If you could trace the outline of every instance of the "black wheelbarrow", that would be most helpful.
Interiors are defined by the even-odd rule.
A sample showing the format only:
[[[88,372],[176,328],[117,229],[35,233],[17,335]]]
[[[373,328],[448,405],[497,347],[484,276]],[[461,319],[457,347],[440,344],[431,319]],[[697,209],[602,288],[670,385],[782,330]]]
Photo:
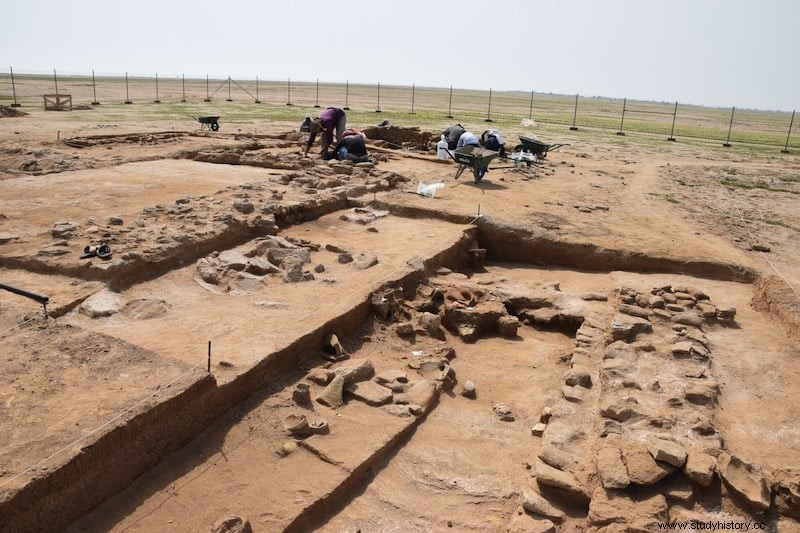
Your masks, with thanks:
[[[498,156],[498,152],[475,146],[466,146],[451,152],[448,149],[448,154],[459,166],[454,179],[458,179],[463,172],[468,168],[472,169],[476,184],[480,182],[488,169],[490,161]]]
[[[220,126],[219,125],[219,116],[202,116],[197,119],[201,126],[201,131],[207,127],[214,131],[218,131]]]
[[[533,138],[524,136],[519,136],[521,144],[515,148],[515,152],[522,150],[523,151],[527,151],[535,155],[537,159],[544,159],[550,150],[555,150],[567,144],[548,144]]]

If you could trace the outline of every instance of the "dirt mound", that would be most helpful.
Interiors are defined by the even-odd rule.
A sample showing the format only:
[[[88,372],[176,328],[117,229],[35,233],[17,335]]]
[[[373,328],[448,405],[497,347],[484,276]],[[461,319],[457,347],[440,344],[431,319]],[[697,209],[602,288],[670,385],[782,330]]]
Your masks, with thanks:
[[[10,118],[26,116],[29,114],[15,108],[2,105],[0,105],[0,117],[6,117]]]
[[[420,147],[428,148],[435,134],[429,132],[423,132],[417,127],[379,126],[365,128],[363,131],[368,139],[385,141],[399,147]]]

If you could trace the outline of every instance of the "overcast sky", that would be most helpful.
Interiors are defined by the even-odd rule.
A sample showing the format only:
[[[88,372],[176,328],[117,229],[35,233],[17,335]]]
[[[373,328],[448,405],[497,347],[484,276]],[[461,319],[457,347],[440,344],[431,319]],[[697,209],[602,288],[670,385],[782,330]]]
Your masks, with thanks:
[[[195,0],[190,2],[166,0],[96,1],[5,0],[0,11],[0,69],[24,73],[40,73],[116,75],[205,76],[240,79],[284,80],[365,83],[545,92],[675,102],[712,106],[791,111],[800,106],[800,0],[549,0],[474,1],[400,0],[281,1]]]

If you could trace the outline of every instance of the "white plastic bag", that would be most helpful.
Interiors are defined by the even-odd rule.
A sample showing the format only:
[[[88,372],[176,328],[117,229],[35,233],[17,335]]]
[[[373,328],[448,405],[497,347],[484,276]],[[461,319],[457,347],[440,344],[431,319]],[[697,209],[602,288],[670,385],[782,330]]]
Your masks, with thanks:
[[[444,182],[437,182],[430,184],[426,184],[419,180],[416,193],[423,196],[434,198],[436,190],[440,189],[444,187]]]

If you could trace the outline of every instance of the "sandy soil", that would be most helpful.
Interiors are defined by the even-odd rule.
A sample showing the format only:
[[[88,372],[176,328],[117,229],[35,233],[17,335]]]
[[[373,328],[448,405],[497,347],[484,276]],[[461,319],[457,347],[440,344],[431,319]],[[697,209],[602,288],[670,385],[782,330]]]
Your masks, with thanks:
[[[571,143],[529,169],[498,161],[479,185],[466,173],[456,181],[454,164],[437,162],[434,154],[372,148],[387,156],[376,168],[408,178],[397,187],[362,194],[359,200],[396,211],[367,225],[341,220],[338,212],[280,230],[280,236],[311,245],[309,268],[323,265],[310,282],[287,284],[274,274],[258,284],[231,281],[220,289],[198,281],[195,261],[212,251],[184,250],[153,275],[141,267],[118,294],[127,302],[158,302],[144,318],[129,311],[95,319],[79,311],[84,302],[107,286],[101,271],[158,244],[158,237],[196,227],[214,236],[213,206],[227,206],[244,194],[295,204],[323,192],[295,187],[281,179],[294,170],[188,160],[182,153],[242,149],[260,142],[259,150],[296,163],[300,144],[286,140],[287,124],[258,124],[257,129],[275,139],[227,134],[167,133],[136,123],[134,114],[112,133],[130,136],[78,149],[53,138],[54,124],[43,111],[26,117],[4,119],[0,134],[0,282],[50,296],[48,321],[37,303],[0,290],[0,337],[4,346],[0,387],[0,490],[11,490],[55,467],[45,460],[80,446],[87,432],[180,379],[192,380],[203,369],[207,341],[214,339],[214,377],[220,385],[233,381],[270,353],[363,301],[386,281],[400,278],[414,263],[456,243],[479,215],[491,223],[526,229],[555,241],[684,262],[712,261],[779,278],[789,301],[800,306],[800,210],[800,163],[796,156],[746,157],[714,149],[670,143],[659,148],[627,142]],[[448,331],[446,342],[455,348],[458,377],[477,383],[477,400],[444,394],[436,407],[362,483],[319,516],[315,526],[324,531],[503,531],[516,511],[519,487],[527,481],[538,447],[529,430],[560,390],[566,366],[561,356],[575,345],[568,334],[525,327],[516,340],[490,337],[468,345]],[[328,494],[364,457],[348,455],[364,435],[377,435],[369,451],[387,444],[377,436],[404,431],[409,421],[375,413],[353,401],[341,413],[344,436],[326,451],[339,461],[310,463],[299,454],[279,460],[274,452],[286,439],[279,424],[291,407],[291,386],[303,376],[284,375],[273,388],[259,392],[75,526],[74,531],[201,531],[226,514],[248,515],[255,531],[278,531],[320,495]],[[704,331],[713,349],[712,371],[721,388],[715,423],[727,450],[769,469],[800,465],[800,408],[794,400],[800,375],[800,352],[790,322],[754,308],[752,284],[672,274],[607,271],[589,261],[567,268],[491,262],[470,280],[492,286],[530,287],[556,281],[567,294],[603,293],[612,301],[586,303],[599,316],[613,316],[613,295],[622,287],[690,286],[708,293],[719,307],[736,307],[737,328],[712,327]],[[343,339],[355,359],[370,358],[380,370],[405,364],[413,347],[380,327]],[[340,261],[325,245],[376,255],[379,264],[362,271]],[[85,243],[112,242],[115,264],[77,259]],[[51,229],[64,220],[80,226],[78,238],[55,238]],[[183,197],[190,197],[200,215],[164,214]],[[490,410],[498,402],[512,406],[517,419],[512,423],[499,421]],[[418,182],[446,184],[432,199],[414,194]],[[108,134],[100,125],[88,125],[64,138]],[[250,239],[227,248],[244,253],[253,247]],[[318,414],[334,420],[340,415],[317,407]],[[165,210],[148,219],[147,210],[160,206]],[[445,213],[441,221],[420,213]]]

